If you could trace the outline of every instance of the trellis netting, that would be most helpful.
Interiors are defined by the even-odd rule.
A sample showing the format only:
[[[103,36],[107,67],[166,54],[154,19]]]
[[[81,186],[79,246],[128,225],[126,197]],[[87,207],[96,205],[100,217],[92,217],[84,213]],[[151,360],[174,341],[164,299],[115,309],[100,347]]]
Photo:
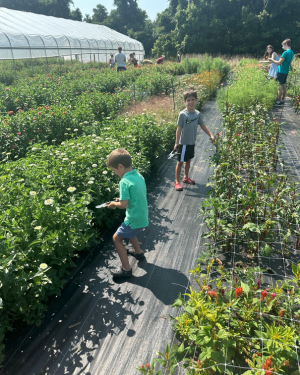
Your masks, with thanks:
[[[74,59],[84,62],[96,61],[97,62],[108,62],[110,52],[117,53],[117,49],[120,45],[126,55],[134,51],[138,60],[143,60],[144,56],[144,48],[142,43],[105,26],[76,21],[9,9],[0,7],[0,60],[9,60],[39,58],[62,57],[66,59]]]

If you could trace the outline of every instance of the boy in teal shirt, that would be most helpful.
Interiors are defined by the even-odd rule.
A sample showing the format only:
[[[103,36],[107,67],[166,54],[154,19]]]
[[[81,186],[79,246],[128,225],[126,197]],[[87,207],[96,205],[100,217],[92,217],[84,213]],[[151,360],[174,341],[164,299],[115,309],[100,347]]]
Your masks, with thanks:
[[[279,104],[284,104],[284,102],[286,95],[286,82],[289,71],[289,68],[294,55],[293,51],[291,49],[291,40],[289,39],[285,39],[282,43],[282,48],[285,50],[281,56],[280,60],[278,61],[275,60],[271,58],[268,60],[274,63],[278,66],[277,73],[276,82],[277,80],[280,84],[276,104],[281,105]]]
[[[123,243],[124,238],[128,238],[134,249],[133,255],[136,259],[141,260],[145,258],[144,254],[141,249],[136,235],[144,228],[148,226],[148,210],[146,186],[144,178],[132,167],[132,160],[130,154],[124,149],[116,149],[110,153],[107,159],[107,167],[111,169],[115,174],[121,178],[119,185],[119,189],[120,195],[119,202],[110,202],[108,208],[113,209],[117,208],[126,209],[126,216],[124,221],[113,236],[113,241],[121,261],[122,267],[118,270],[110,272],[115,277],[129,277],[133,274],[130,266],[126,249]]]

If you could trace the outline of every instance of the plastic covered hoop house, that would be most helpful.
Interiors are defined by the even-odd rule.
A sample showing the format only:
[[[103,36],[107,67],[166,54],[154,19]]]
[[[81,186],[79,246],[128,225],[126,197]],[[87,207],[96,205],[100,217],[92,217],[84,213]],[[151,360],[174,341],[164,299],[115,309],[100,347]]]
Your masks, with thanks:
[[[108,62],[110,52],[117,53],[118,45],[123,48],[123,53],[128,54],[134,51],[138,60],[143,60],[144,56],[144,49],[142,43],[127,36],[117,32],[105,26],[76,21],[9,9],[0,7],[0,60],[5,60],[10,59],[15,60],[20,59],[60,57],[67,59],[76,59],[83,62],[96,61]]]

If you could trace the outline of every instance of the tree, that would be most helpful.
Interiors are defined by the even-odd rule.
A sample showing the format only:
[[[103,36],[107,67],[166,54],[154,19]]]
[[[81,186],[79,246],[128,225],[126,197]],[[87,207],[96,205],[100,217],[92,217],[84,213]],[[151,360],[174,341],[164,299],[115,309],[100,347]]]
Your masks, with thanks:
[[[281,52],[281,42],[286,38],[290,38],[292,42],[292,49],[300,49],[300,29],[296,27],[300,17],[300,0],[287,0],[283,2],[279,0],[190,0],[187,5],[183,0],[170,0],[168,8],[157,17],[154,33],[157,37],[152,52],[158,54],[174,55],[178,49],[187,53],[206,53],[253,54],[262,55],[267,44],[272,44],[277,52]]]
[[[95,23],[101,24],[106,20],[108,16],[108,12],[106,7],[101,4],[96,5],[96,8],[93,8],[92,22]]]
[[[75,8],[77,9],[71,11],[70,13],[70,17],[72,20],[81,21],[82,21],[83,16],[82,13],[79,8]]]
[[[83,20],[84,22],[88,23],[92,23],[92,18],[89,14],[85,14],[85,16]]]
[[[40,14],[57,17],[68,18],[70,17],[70,7],[73,3],[73,0],[25,0],[27,1],[21,0],[0,0],[0,6],[5,7],[11,9],[18,10]]]

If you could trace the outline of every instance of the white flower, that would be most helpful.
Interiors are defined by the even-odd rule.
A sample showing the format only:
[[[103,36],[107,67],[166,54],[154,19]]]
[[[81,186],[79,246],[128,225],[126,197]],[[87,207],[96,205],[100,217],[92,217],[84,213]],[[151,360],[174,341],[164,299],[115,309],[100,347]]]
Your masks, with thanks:
[[[10,155],[12,153],[9,152],[7,153],[6,154],[6,155]]]
[[[18,180],[18,182],[23,182],[24,180],[25,179],[22,179]]]
[[[47,198],[44,202],[45,205],[52,205],[54,202],[54,200],[50,198],[48,200]]]
[[[29,164],[29,167],[36,166],[36,164]]]
[[[74,129],[74,132],[77,132],[78,130],[79,129]]]
[[[74,143],[70,143],[69,145],[74,145]],[[69,129],[68,128],[68,130],[69,130]]]
[[[95,181],[92,180],[88,181],[88,184],[94,184],[94,182]]]
[[[61,142],[61,145],[65,145],[65,142]],[[67,130],[68,130],[68,129],[67,128]]]
[[[73,165],[77,163],[74,161],[71,162],[72,166]]]
[[[63,161],[67,161],[69,159],[67,158],[63,158]]]
[[[49,267],[48,266],[46,263],[41,263],[39,267],[39,268],[43,270]]]
[[[36,151],[38,148],[37,147],[33,147],[32,150],[32,151]]]
[[[82,157],[86,156],[86,154],[81,154],[81,158]]]
[[[108,172],[107,171],[103,171],[102,174],[106,175]]]
[[[0,307],[4,306],[3,305],[3,301],[1,297],[0,298]]]
[[[90,177],[89,180],[95,180],[95,178],[94,177]]]
[[[51,175],[47,175],[47,178],[51,178],[53,176]]]
[[[97,164],[92,164],[92,167],[95,168],[97,167]]]
[[[68,131],[72,130],[70,129],[72,128],[67,128]]]
[[[30,193],[28,193],[32,196],[35,196],[36,195],[36,191],[30,191]]]
[[[88,124],[88,121],[84,121],[84,124]]]
[[[38,230],[39,230],[43,227],[40,226],[37,226],[33,229]]]
[[[69,192],[73,192],[77,189],[74,187],[70,187],[66,190]]]

